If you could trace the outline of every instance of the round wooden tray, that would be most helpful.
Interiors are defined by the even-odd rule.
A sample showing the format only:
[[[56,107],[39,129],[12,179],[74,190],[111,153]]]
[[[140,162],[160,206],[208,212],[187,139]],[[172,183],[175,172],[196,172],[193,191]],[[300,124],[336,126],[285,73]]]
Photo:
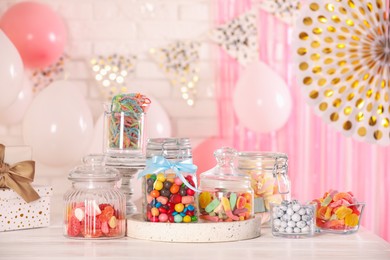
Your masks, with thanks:
[[[144,221],[141,214],[133,214],[127,220],[127,232],[126,236],[138,239],[157,241],[174,242],[221,242],[242,240],[255,238],[260,236],[261,232],[261,217],[257,216],[252,219],[244,221],[228,222],[218,222],[178,223],[156,223]]]

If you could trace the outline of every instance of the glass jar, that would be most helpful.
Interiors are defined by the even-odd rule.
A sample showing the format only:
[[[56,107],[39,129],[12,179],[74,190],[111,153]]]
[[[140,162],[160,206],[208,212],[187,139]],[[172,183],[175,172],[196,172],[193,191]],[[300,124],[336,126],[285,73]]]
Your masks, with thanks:
[[[234,163],[237,153],[233,148],[225,147],[213,152],[218,164],[213,168],[205,172],[200,175],[200,188],[201,192],[198,199],[199,201],[199,217],[204,220],[216,222],[223,221],[240,221],[249,219],[254,216],[253,205],[254,194],[251,185],[250,178],[247,174],[242,174],[235,170]]]
[[[198,218],[197,213],[197,202],[196,197],[197,185],[196,172],[197,168],[192,162],[192,152],[189,138],[156,138],[148,140],[146,150],[146,169],[138,175],[143,178],[143,216],[146,221],[155,222],[188,223],[197,222]]]
[[[283,153],[261,152],[239,152],[237,160],[237,169],[242,173],[246,174],[251,177],[251,184],[254,191],[254,212],[261,215],[263,223],[269,222],[270,218],[269,209],[270,211],[270,203],[280,204],[284,200],[291,200],[290,189],[290,181],[287,174],[288,170],[288,159],[287,155]]]
[[[64,234],[66,237],[80,239],[102,239],[123,237],[125,234],[125,224],[126,219],[125,196],[117,187],[117,183],[120,178],[119,172],[115,169],[104,166],[104,156],[100,155],[91,155],[83,158],[84,164],[73,169],[67,178],[72,181],[72,188],[64,194]]]
[[[104,120],[104,148],[106,153],[142,154],[143,152],[145,137],[144,130],[145,120],[145,116],[150,104],[150,99],[143,95],[138,93],[133,93],[129,94],[121,94],[114,96],[111,103],[105,105]]]

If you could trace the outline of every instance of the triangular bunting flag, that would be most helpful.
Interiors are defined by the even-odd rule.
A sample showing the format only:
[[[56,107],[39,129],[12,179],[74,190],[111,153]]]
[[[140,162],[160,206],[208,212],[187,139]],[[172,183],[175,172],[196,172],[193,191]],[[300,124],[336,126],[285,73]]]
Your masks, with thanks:
[[[133,55],[129,55],[125,56],[116,54],[113,54],[109,56],[100,56],[90,59],[90,66],[95,79],[99,86],[102,93],[107,100],[111,100],[113,96],[123,93],[128,93],[128,88],[126,82],[127,77],[134,72],[137,60],[137,57]]]
[[[257,17],[254,11],[250,11],[243,14],[223,25],[219,26],[211,31],[210,38],[223,48],[227,53],[237,60],[240,64],[245,65],[257,59],[258,53],[258,42],[257,21]]]
[[[28,72],[29,79],[31,80],[33,88],[33,93],[37,93],[48,86],[50,84],[54,81],[62,79],[64,79],[65,75],[65,65],[68,60],[68,56],[65,54],[59,58],[57,62],[49,66],[42,69],[34,69]]]
[[[292,25],[298,15],[300,9],[301,3],[300,5],[300,0],[263,0],[259,5],[260,8],[274,15],[281,20],[286,23],[290,25]]]
[[[180,87],[180,90],[183,98],[189,106],[193,106],[196,98],[196,87],[199,80],[199,70],[198,66],[199,60],[199,53],[200,43],[192,41],[178,41],[161,48],[154,48],[150,49],[150,53],[155,61],[168,77],[172,85]]]

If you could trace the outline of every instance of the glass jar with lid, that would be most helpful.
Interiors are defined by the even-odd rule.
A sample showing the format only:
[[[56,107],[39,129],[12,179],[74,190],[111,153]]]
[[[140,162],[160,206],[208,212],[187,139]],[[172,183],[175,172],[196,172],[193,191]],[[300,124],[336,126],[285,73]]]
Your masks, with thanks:
[[[254,216],[253,205],[254,194],[251,185],[251,181],[250,177],[237,171],[234,166],[237,153],[234,149],[228,147],[224,147],[215,151],[214,155],[217,161],[217,165],[213,168],[205,172],[200,174],[200,188],[201,192],[199,195],[199,217],[204,220],[213,222],[226,221],[241,221],[250,219]]]
[[[84,164],[73,169],[67,178],[72,181],[72,187],[64,195],[64,236],[77,239],[102,239],[123,237],[125,234],[126,217],[125,198],[124,194],[117,188],[120,177],[119,173],[115,168],[105,167],[103,155],[91,155],[83,158]]]
[[[189,138],[153,138],[147,140],[146,151],[146,169],[140,173],[138,177],[143,177],[143,216],[146,221],[157,222],[186,223],[197,222],[198,218],[197,213],[197,202],[196,198],[197,184],[196,172],[197,168],[192,162],[192,150]]]
[[[263,223],[268,222],[270,219],[269,209],[270,211],[270,203],[280,204],[284,200],[291,200],[290,187],[290,181],[288,175],[288,158],[286,154],[282,153],[249,151],[247,152],[242,152],[238,153],[237,162],[237,168],[241,173],[246,174],[251,177],[251,184],[254,191],[254,212],[261,215]]]

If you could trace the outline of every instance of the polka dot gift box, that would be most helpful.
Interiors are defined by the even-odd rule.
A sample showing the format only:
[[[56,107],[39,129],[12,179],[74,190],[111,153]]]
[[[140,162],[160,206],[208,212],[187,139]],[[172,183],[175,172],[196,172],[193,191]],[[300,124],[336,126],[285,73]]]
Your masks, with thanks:
[[[18,146],[6,147],[0,143],[0,231],[6,231],[33,228],[49,226],[50,216],[50,198],[52,194],[52,187],[46,186],[30,185],[34,178],[35,170],[35,162],[30,160],[32,156],[31,147],[27,146]]]
[[[5,231],[44,227],[49,226],[50,220],[50,198],[52,194],[52,188],[48,186],[33,186],[41,198],[29,203],[25,202],[17,193],[10,189],[0,188],[0,231]]]

